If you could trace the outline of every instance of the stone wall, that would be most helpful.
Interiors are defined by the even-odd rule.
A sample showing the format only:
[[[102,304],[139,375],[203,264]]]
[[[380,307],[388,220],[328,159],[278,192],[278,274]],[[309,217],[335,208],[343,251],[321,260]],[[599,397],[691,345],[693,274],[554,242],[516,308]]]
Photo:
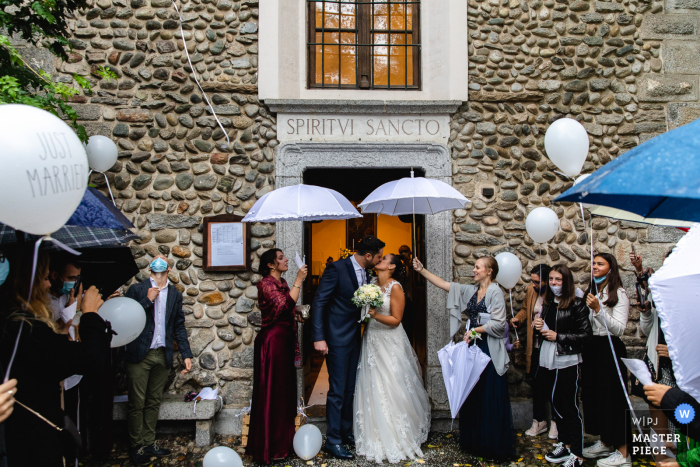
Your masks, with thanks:
[[[261,322],[256,303],[257,261],[250,273],[214,274],[202,272],[201,217],[225,212],[244,214],[260,196],[275,187],[276,119],[257,98],[257,0],[186,0],[178,3],[183,18],[182,27],[193,65],[230,139],[230,145],[208,110],[183,50],[179,18],[170,0],[88,0],[90,7],[71,22],[73,51],[68,62],[54,61],[34,49],[20,48],[60,81],[70,82],[74,72],[94,82],[94,95],[75,97],[75,107],[89,133],[111,136],[120,148],[119,161],[107,174],[119,208],[137,225],[141,239],[132,248],[144,280],[150,258],[161,252],[170,258],[174,269],[169,278],[184,295],[187,327],[195,357],[194,371],[186,376],[178,374],[169,391],[178,392],[218,383],[228,406],[247,405],[252,387],[252,342]],[[470,98],[453,117],[449,146],[453,157],[453,183],[473,202],[454,214],[454,277],[468,283],[474,261],[485,254],[510,251],[521,257],[526,272],[539,261],[540,253],[525,232],[525,217],[531,208],[546,205],[571,185],[544,156],[543,137],[549,123],[566,115],[581,120],[591,137],[591,151],[583,172],[589,172],[646,139],[700,116],[698,97],[698,1],[670,0],[666,4],[635,1],[612,2],[576,0],[469,0],[469,66]],[[626,270],[625,282],[632,285],[627,253],[633,242],[651,266],[659,267],[661,254],[678,239],[680,232],[603,219],[593,219],[594,249],[613,252]],[[576,205],[553,206],[561,220],[561,231],[541,254],[543,262],[567,262],[583,285],[589,273],[589,235]],[[253,226],[254,258],[276,241],[274,225]],[[529,389],[522,381],[523,355],[518,353],[511,373],[512,395],[528,395]],[[635,311],[624,339],[636,355],[642,350]],[[116,73],[118,80],[100,81],[89,73],[102,64]],[[516,310],[520,307],[529,276],[513,290]],[[94,175],[92,181],[107,194],[102,176]],[[494,188],[493,198],[484,197],[482,188]]]

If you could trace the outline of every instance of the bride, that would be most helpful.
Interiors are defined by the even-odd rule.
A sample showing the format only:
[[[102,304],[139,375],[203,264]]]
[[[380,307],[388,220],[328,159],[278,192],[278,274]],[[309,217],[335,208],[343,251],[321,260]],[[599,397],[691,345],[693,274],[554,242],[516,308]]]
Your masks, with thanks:
[[[420,445],[427,440],[430,424],[430,406],[427,393],[422,384],[421,371],[417,357],[401,324],[405,303],[403,289],[399,282],[405,278],[407,270],[401,256],[388,254],[375,267],[378,275],[376,283],[383,291],[383,304],[377,309],[370,310],[371,319],[364,332],[357,374],[354,403],[354,432],[357,454],[379,463],[386,459],[391,463],[423,456]]]

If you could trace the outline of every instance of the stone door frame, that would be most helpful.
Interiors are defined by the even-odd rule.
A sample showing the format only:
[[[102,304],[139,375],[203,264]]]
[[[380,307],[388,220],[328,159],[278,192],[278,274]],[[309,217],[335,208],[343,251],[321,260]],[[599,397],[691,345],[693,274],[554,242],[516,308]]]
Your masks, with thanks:
[[[303,173],[308,168],[422,168],[426,177],[452,184],[452,164],[449,150],[445,145],[436,143],[419,143],[305,142],[285,142],[278,147],[276,158],[276,188],[300,184],[303,180]],[[436,407],[443,407],[447,401],[437,353],[449,340],[449,318],[446,308],[447,293],[428,283],[427,288],[427,324],[426,334],[427,351],[426,388]],[[426,252],[426,268],[445,280],[452,281],[452,251],[453,241],[451,212],[444,212],[426,216],[425,223]],[[276,224],[276,246],[291,255],[295,251],[303,252],[303,227],[301,222],[281,222]],[[297,378],[298,396],[303,396],[303,370],[299,369]],[[295,277],[297,269],[291,260],[286,277]]]

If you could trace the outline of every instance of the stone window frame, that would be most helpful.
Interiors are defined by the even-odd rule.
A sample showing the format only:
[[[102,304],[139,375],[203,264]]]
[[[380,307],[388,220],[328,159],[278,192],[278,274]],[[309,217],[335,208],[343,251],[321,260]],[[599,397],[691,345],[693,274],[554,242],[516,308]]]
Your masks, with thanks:
[[[307,0],[307,87],[321,89],[421,90],[421,33],[420,26],[421,0]],[[316,83],[316,54],[314,50],[319,45],[329,45],[323,38],[327,32],[337,32],[341,34],[346,33],[355,34],[355,43],[345,45],[355,47],[355,59],[356,63],[355,84],[343,84],[339,81],[337,85],[328,83],[323,78],[321,83]],[[386,32],[390,36],[394,34],[403,34],[405,39],[404,45],[384,45],[388,47],[404,47],[404,56],[405,64],[404,71],[405,81],[403,85],[391,85],[391,51],[388,55],[388,81],[386,85],[374,85],[374,49],[383,45],[377,44],[372,40],[373,34],[382,34]],[[325,9],[325,2],[338,4],[347,3],[356,5],[355,28],[342,31],[340,27],[326,30],[325,24],[320,28],[315,24],[316,5],[321,2]],[[403,5],[406,9],[408,4],[412,4],[411,22],[413,27],[392,32],[391,25],[388,30],[376,31],[372,22],[375,4],[394,5]],[[412,69],[411,78],[412,84],[408,84],[408,68],[407,51],[410,46],[412,50]],[[316,42],[318,32],[322,33],[321,43]],[[412,44],[406,44],[409,33],[412,38]],[[342,62],[339,57],[339,76]],[[392,15],[389,11],[389,23]],[[325,49],[320,53],[325,56]],[[324,69],[321,76],[325,76]]]
[[[302,183],[304,171],[308,168],[423,168],[426,177],[452,184],[452,163],[449,149],[445,145],[437,143],[372,143],[350,142],[302,142],[292,141],[283,143],[277,148],[276,163],[276,188],[284,187]],[[428,283],[426,290],[427,318],[426,327],[427,339],[425,385],[436,409],[445,410],[449,407],[437,351],[449,342],[449,315],[446,308],[447,293]],[[452,213],[448,211],[425,217],[425,236],[432,240],[425,245],[426,259],[426,268],[447,281],[453,281],[453,246]],[[302,251],[304,242],[302,222],[281,222],[276,224],[276,247],[286,252]],[[298,369],[297,388],[300,398],[303,393],[303,369]],[[294,277],[297,271],[296,266],[290,262],[286,277]]]

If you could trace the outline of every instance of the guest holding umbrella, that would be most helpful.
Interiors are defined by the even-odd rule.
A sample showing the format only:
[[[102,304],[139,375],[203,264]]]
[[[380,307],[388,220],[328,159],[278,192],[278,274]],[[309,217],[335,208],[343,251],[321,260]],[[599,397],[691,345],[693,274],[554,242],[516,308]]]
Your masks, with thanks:
[[[530,273],[531,283],[526,290],[526,296],[520,312],[510,321],[514,328],[526,322],[526,367],[527,375],[533,388],[533,425],[524,433],[528,436],[537,436],[547,431],[547,422],[545,416],[546,407],[551,401],[552,386],[543,378],[538,378],[539,362],[541,339],[536,339],[533,333],[533,321],[541,315],[545,296],[548,290],[547,282],[551,268],[548,264],[540,264],[533,267]],[[548,437],[552,439],[557,439],[558,435],[556,423],[553,419],[550,426]]]
[[[469,285],[447,282],[426,270],[418,259],[413,260],[413,268],[435,286],[448,292],[447,306],[450,313],[450,331],[454,336],[459,330],[462,312],[467,314],[471,328],[483,336],[475,343],[491,360],[480,376],[479,380],[460,409],[460,446],[462,450],[479,457],[499,462],[515,457],[515,438],[506,372],[510,363],[504,341],[504,332],[506,325],[506,310],[503,292],[495,280],[498,273],[498,264],[493,257],[485,256],[476,261],[473,271],[475,285]],[[485,325],[479,325],[479,313],[491,313],[491,318]]]
[[[254,374],[254,381],[249,440],[246,451],[256,461],[269,464],[274,460],[285,458],[293,454],[293,439],[295,434],[296,398],[296,376],[295,363],[301,363],[295,315],[295,306],[304,280],[307,274],[307,266],[300,267],[291,289],[281,274],[288,270],[288,260],[280,249],[273,248],[261,255],[259,272],[264,276],[257,285],[258,293],[258,303],[262,317],[262,328],[255,339]]]
[[[586,418],[586,432],[591,435],[600,435],[600,440],[583,450],[583,456],[590,459],[601,458],[596,464],[600,467],[632,467],[629,448],[632,438],[626,392],[627,382],[627,370],[620,358],[627,358],[627,351],[620,338],[625,333],[629,312],[629,300],[623,287],[616,258],[609,253],[599,253],[593,258],[592,269],[593,279],[586,294],[586,302],[589,307],[593,336],[584,347],[582,369],[582,398],[583,408]],[[611,340],[614,355],[610,344]]]

